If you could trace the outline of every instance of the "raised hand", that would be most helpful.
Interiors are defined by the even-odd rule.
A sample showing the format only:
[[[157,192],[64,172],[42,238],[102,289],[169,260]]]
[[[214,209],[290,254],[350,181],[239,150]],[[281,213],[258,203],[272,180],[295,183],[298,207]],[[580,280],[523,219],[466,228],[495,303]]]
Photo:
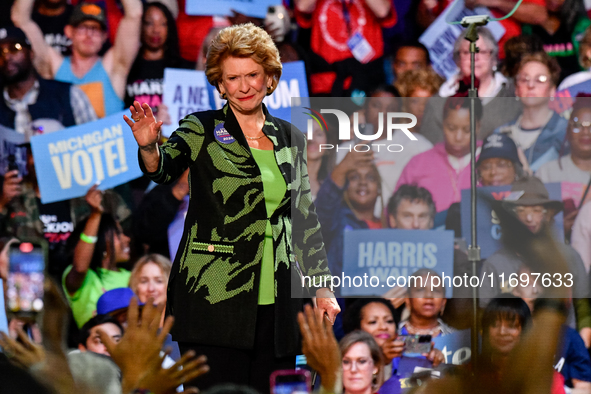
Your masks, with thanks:
[[[383,343],[381,347],[384,355],[388,362],[388,363],[395,358],[400,357],[404,351],[404,340],[400,339],[396,336],[393,336]]]
[[[88,191],[85,197],[86,201],[90,206],[92,211],[95,212],[102,213],[104,209],[102,204],[103,194],[102,190],[98,190],[98,184],[91,187]]]
[[[9,359],[24,368],[27,369],[36,364],[44,362],[46,358],[45,351],[42,346],[39,345],[32,342],[22,328],[17,329],[18,341],[11,338],[2,332],[0,332],[0,345]]]
[[[0,196],[0,209],[10,203],[13,199],[21,194],[22,188],[21,183],[22,179],[19,175],[18,170],[13,170],[6,173],[4,179],[3,185]]]
[[[155,150],[160,137],[160,130],[163,123],[162,121],[157,121],[149,105],[145,103],[141,105],[138,101],[134,101],[133,106],[130,106],[131,119],[124,114],[124,121],[129,125],[140,148],[144,150]]]
[[[196,357],[195,352],[190,350],[183,355],[171,368],[164,369],[161,364],[156,366],[157,367],[145,375],[145,376],[139,384],[142,389],[148,389],[151,393],[158,394],[172,394],[176,393],[176,388],[181,385],[191,381],[209,371],[209,367],[206,363],[207,360],[205,356]],[[188,388],[183,392],[188,393],[196,393],[195,388]],[[163,357],[160,360],[162,361]]]
[[[337,341],[334,336],[332,328],[328,326],[323,316],[319,316],[310,305],[306,305],[304,311],[298,313],[298,321],[302,338],[302,350],[307,359],[307,364],[319,373],[321,377],[322,385],[328,392],[336,393],[340,392],[341,384],[341,357]]]
[[[152,297],[148,299],[140,317],[137,298],[134,297],[130,302],[128,310],[128,327],[119,343],[115,343],[105,332],[99,329],[99,335],[114,362],[118,365],[122,373],[122,381],[123,393],[139,387],[140,381],[160,364],[159,354],[163,343],[173,324],[173,318],[169,316],[165,320],[163,328],[158,333],[160,318],[165,305],[154,306]]]

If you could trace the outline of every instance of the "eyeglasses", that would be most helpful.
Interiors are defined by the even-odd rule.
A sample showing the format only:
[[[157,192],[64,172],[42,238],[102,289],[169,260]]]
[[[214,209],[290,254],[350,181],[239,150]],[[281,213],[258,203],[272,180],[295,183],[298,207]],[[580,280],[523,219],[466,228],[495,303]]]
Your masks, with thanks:
[[[516,77],[516,83],[518,84],[525,85],[529,86],[531,81],[533,81],[534,85],[543,85],[550,81],[547,75],[539,75],[533,78],[526,76],[520,75]]]
[[[518,217],[522,219],[526,219],[530,215],[535,218],[541,218],[543,215],[547,213],[547,210],[542,207],[535,207],[519,206],[514,208],[514,211]]]
[[[475,54],[476,56],[489,57],[492,55],[493,51],[494,50],[481,50]],[[460,50],[459,52],[460,56],[464,56],[465,57],[470,56],[470,51],[468,50]]]
[[[419,287],[409,290],[410,296],[412,298],[445,298],[445,289],[441,287],[435,287],[431,288],[432,283],[428,283],[428,287]]]
[[[23,46],[19,43],[15,43],[4,47],[0,47],[0,57],[9,53],[11,54],[15,54],[23,50]]]
[[[95,36],[101,34],[103,31],[101,27],[100,26],[90,25],[84,25],[82,24],[77,27],[76,28],[76,33],[80,35],[86,35]]]
[[[374,365],[373,364],[373,360],[371,358],[365,359],[366,358],[361,358],[356,360],[344,359],[342,361],[342,367],[344,370],[348,370],[353,369],[353,366],[356,365],[357,369],[364,370],[369,368]]]
[[[580,133],[585,127],[590,133],[591,131],[591,121],[579,121],[577,117],[576,116],[573,120],[572,125],[572,132],[575,133]]]
[[[484,163],[479,166],[480,173],[481,172],[489,172],[495,169],[503,171],[506,171],[512,168],[513,168],[513,164],[509,161],[504,160],[494,163]]]

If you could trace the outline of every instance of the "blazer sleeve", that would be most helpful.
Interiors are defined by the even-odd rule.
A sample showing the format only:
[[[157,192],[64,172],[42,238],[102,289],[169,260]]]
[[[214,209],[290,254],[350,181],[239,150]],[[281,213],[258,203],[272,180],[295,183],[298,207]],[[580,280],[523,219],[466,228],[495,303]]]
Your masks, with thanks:
[[[160,160],[158,168],[155,172],[148,173],[138,150],[138,157],[140,168],[150,179],[159,184],[170,184],[176,180],[196,159],[204,142],[205,134],[203,123],[194,113],[186,117],[180,122],[179,127],[171,136],[166,143],[160,146]]]
[[[330,273],[328,266],[327,258],[319,222],[315,207],[312,201],[310,186],[306,162],[307,158],[306,152],[305,139],[302,137],[302,144],[298,143],[297,162],[295,166],[296,173],[294,179],[295,182],[300,184],[299,191],[295,196],[292,196],[292,212],[293,244],[298,263],[304,276],[312,278],[318,283],[318,280],[327,280],[330,284]],[[304,283],[309,283],[306,279]]]

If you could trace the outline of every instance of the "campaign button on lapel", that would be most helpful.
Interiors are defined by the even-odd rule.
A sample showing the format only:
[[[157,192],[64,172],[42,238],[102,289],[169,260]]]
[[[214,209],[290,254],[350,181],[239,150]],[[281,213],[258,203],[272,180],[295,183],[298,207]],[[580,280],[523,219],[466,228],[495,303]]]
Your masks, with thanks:
[[[228,131],[224,128],[224,123],[219,123],[214,129],[214,135],[217,141],[218,141],[224,144],[229,144],[235,141],[234,137],[230,135]]]

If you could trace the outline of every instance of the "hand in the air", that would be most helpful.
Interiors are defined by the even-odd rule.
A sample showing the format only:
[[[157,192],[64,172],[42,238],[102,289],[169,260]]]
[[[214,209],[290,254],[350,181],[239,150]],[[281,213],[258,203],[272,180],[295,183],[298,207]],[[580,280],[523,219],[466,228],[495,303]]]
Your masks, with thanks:
[[[157,121],[150,107],[147,103],[140,105],[138,101],[134,101],[133,106],[130,106],[131,119],[124,114],[124,121],[129,125],[140,148],[145,149],[155,149],[160,138],[160,130],[163,123],[162,121]]]

